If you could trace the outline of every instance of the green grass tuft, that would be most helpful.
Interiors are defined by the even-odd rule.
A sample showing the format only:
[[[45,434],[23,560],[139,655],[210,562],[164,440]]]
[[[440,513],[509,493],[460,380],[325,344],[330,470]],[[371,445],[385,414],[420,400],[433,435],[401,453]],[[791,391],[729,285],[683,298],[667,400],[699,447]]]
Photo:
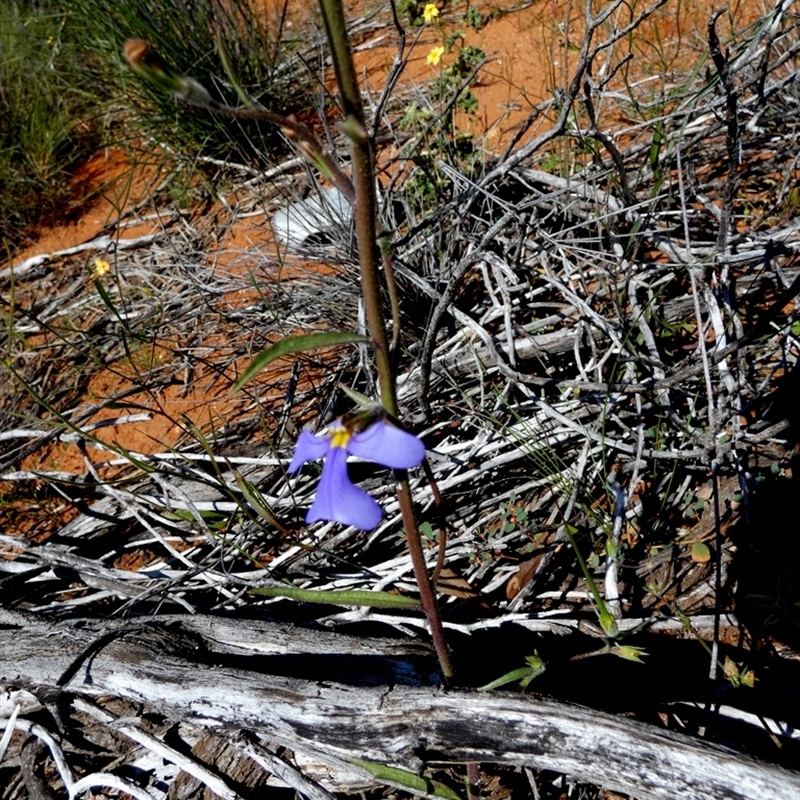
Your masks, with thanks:
[[[219,101],[234,106],[241,104],[224,66],[225,59],[239,84],[253,100],[278,113],[302,113],[311,108],[310,94],[303,91],[303,75],[291,58],[296,42],[286,36],[285,18],[288,2],[282,3],[274,13],[256,12],[254,3],[244,0],[233,4],[224,0],[202,0],[190,3],[179,0],[131,0],[113,5],[103,0],[73,0],[69,13],[80,23],[82,47],[94,57],[101,57],[104,68],[99,76],[98,91],[135,114],[138,129],[157,142],[163,142],[184,153],[264,166],[288,150],[275,127],[253,121],[235,121],[219,118],[203,110],[176,104],[175,99],[134,74],[122,56],[122,44],[131,37],[146,40],[177,71],[198,81]]]
[[[21,228],[45,212],[58,211],[68,194],[70,171],[93,143],[95,126],[90,122],[94,104],[91,96],[81,89],[81,80],[76,81],[82,58],[70,41],[73,30],[69,15],[56,9],[56,4],[17,2],[0,5],[0,237],[14,244],[18,239]]]

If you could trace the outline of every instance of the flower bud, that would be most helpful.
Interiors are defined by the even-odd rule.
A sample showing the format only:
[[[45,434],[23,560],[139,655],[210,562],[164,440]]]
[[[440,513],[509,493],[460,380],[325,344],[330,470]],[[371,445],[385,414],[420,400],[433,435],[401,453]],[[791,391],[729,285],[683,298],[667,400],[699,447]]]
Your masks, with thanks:
[[[195,80],[181,75],[172,67],[154,50],[148,42],[140,39],[128,39],[123,46],[123,54],[135,72],[159,88],[172,93],[179,99],[186,103],[196,106],[205,107],[212,107],[216,104],[205,88]]]
[[[616,638],[619,634],[619,629],[616,621],[613,615],[604,608],[599,615],[599,623],[604,633],[610,638]]]
[[[152,48],[148,42],[140,39],[128,39],[123,46],[123,54],[135,72],[145,79],[167,91],[178,93],[182,90],[182,77],[160,57]]]
[[[627,645],[618,645],[611,648],[611,653],[627,660],[639,663],[644,663],[642,659],[648,654],[643,648]]]

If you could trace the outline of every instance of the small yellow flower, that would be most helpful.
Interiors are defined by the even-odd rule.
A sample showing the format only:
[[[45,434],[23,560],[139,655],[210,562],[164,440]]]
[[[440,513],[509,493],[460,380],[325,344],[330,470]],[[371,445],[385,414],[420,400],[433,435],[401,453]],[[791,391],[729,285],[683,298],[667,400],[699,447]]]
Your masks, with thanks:
[[[424,8],[423,13],[423,19],[426,24],[430,24],[434,19],[438,17],[440,13],[438,7],[433,3],[427,3]]]
[[[94,270],[91,276],[96,279],[100,278],[108,274],[111,270],[111,265],[107,260],[100,258],[96,258],[94,264]]]
[[[439,64],[441,57],[445,53],[445,48],[442,46],[438,46],[431,49],[426,58],[427,64],[434,66]]]

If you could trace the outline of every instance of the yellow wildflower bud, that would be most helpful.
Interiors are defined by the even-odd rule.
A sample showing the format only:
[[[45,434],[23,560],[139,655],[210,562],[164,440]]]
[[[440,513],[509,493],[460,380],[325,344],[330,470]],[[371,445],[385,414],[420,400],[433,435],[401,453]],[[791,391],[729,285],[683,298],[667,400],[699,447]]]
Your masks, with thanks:
[[[108,274],[111,270],[111,265],[107,260],[100,258],[96,258],[94,262],[94,270],[92,276],[94,279],[100,278]]]

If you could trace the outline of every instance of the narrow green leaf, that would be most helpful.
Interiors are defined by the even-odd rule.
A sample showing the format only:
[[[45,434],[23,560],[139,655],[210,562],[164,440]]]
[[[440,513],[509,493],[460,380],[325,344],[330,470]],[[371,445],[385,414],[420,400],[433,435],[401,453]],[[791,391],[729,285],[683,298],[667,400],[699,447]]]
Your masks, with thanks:
[[[115,305],[111,299],[105,287],[99,279],[95,279],[93,282],[96,290],[104,304],[115,316],[119,321],[123,321]]]
[[[226,512],[225,513],[213,510],[198,510],[199,516],[212,527],[216,527],[225,523],[230,519],[230,514]],[[161,513],[166,519],[191,522],[197,519],[189,509],[176,509],[173,511],[165,511]]]
[[[374,401],[365,395],[352,389],[345,384],[341,384],[340,388],[359,406],[369,406],[374,405]]]
[[[232,470],[233,475],[238,487],[255,513],[269,524],[278,529],[281,533],[288,534],[287,530],[276,518],[261,494],[251,482],[246,479],[236,470]]]
[[[419,600],[412,598],[387,592],[376,592],[365,590],[318,590],[287,586],[271,586],[252,589],[250,593],[272,597],[284,597],[302,602],[337,605],[365,606],[380,608],[393,608],[406,609],[417,608],[420,604]]]
[[[407,770],[383,765],[378,763],[354,758],[349,761],[356,766],[363,768],[379,781],[401,786],[415,793],[439,797],[445,800],[460,800],[459,796],[452,789],[437,781],[427,779]]]
[[[351,343],[368,343],[369,339],[361,335],[348,332],[331,331],[286,337],[280,340],[256,356],[251,362],[233,386],[231,391],[237,391],[267,365],[279,357],[290,354],[304,352],[318,348]]]
[[[257,104],[247,93],[243,87],[231,65],[229,55],[223,40],[222,29],[221,27],[216,30],[215,42],[220,60],[229,82],[243,106],[250,109],[257,108]]]
[[[663,122],[659,121],[654,130],[649,152],[649,159],[651,167],[656,167],[658,163],[658,159],[664,137],[663,134]]]

